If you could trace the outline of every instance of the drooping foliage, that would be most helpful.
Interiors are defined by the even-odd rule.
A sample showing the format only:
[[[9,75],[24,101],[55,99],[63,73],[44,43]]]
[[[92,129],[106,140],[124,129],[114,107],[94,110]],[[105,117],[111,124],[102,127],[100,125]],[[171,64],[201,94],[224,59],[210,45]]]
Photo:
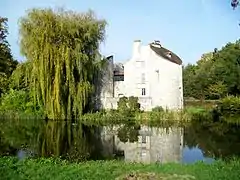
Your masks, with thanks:
[[[28,78],[29,86],[35,98],[36,102],[42,104],[45,108],[45,112],[48,118],[65,118],[79,117],[83,113],[88,110],[91,98],[93,94],[97,76],[102,69],[103,64],[99,57],[98,51],[100,42],[104,40],[105,29],[106,21],[97,19],[92,11],[85,13],[80,13],[59,9],[55,10],[49,9],[33,9],[28,11],[27,15],[20,20],[20,41],[21,51],[29,63],[28,70]]]
[[[92,125],[90,126],[80,123],[75,123],[74,125],[69,121],[41,121],[37,120],[35,121],[27,119],[1,119],[0,124],[0,155],[11,155],[16,156],[16,153],[19,158],[24,158],[24,155],[28,157],[33,155],[36,157],[60,157],[69,161],[79,162],[90,158],[94,155],[94,150],[97,149],[99,155],[98,142],[96,136],[98,128]],[[23,157],[19,156],[21,151],[24,152]]]

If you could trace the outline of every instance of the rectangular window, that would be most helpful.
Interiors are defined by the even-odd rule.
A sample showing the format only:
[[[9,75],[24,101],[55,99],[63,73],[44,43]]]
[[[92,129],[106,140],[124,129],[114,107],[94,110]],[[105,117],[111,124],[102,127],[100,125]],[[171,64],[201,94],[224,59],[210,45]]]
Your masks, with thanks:
[[[136,68],[144,68],[145,66],[145,62],[143,61],[136,61]]]
[[[142,143],[145,144],[146,144],[146,135],[143,135],[142,138]]]
[[[157,76],[157,80],[159,83],[159,70],[154,71],[156,72]]]
[[[143,96],[146,95],[146,89],[144,88],[142,88],[142,94]]]
[[[145,83],[145,73],[142,73],[141,78],[141,83]]]
[[[141,68],[141,62],[140,61],[136,61],[136,68]]]

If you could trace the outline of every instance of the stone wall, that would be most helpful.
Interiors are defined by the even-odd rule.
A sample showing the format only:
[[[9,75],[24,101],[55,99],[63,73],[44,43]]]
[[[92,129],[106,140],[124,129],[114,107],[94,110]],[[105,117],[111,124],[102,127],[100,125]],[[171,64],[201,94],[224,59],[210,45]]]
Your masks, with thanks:
[[[102,104],[101,108],[104,109],[117,109],[117,102],[119,101],[119,97],[105,97],[101,98],[101,106]]]

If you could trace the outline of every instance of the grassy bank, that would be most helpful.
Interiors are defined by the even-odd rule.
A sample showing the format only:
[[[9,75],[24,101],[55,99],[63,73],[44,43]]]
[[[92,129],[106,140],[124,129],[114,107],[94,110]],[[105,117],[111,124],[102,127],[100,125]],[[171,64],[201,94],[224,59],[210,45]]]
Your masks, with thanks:
[[[239,168],[240,170],[240,161],[236,160],[231,161],[227,163],[219,161],[212,164],[197,163],[189,165],[173,164],[168,164],[160,165],[154,164],[146,165],[134,163],[127,163],[115,161],[91,161],[77,164],[64,161],[48,159],[39,159],[19,161],[14,158],[4,157],[0,159],[0,173],[1,179],[19,179],[17,180],[25,179],[23,180],[32,179],[54,179],[58,180],[63,179],[74,179],[109,180],[118,178],[121,179],[125,179],[126,176],[142,176],[152,176],[152,179],[158,179],[179,180],[183,179],[188,180],[192,179],[205,180],[217,180],[221,179],[228,180],[236,180],[240,179]],[[148,179],[147,177],[142,179]]]
[[[184,106],[185,108],[192,107],[198,108],[211,109],[221,100],[205,100],[203,101],[199,100],[195,100],[197,99],[193,100],[185,99],[184,102]]]
[[[87,113],[82,116],[79,120],[84,121],[82,122],[101,123],[106,124],[113,123],[115,124],[122,123],[130,121],[134,121],[139,123],[142,124],[152,125],[158,124],[165,121],[186,122],[192,121],[191,120],[192,116],[196,114],[202,113],[208,111],[207,109],[191,107],[189,107],[181,111],[170,111],[172,110],[164,111],[140,112],[120,112],[116,110],[108,110],[100,112],[91,113]],[[44,119],[44,116],[40,114],[34,113],[27,113],[21,112],[9,111],[1,112],[0,110],[0,119]]]

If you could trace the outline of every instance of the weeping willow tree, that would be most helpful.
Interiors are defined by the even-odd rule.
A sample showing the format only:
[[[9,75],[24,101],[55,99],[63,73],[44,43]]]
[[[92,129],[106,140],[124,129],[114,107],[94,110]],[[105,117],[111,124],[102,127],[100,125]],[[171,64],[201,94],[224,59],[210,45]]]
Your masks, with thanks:
[[[34,95],[36,102],[42,104],[45,109],[45,113],[48,118],[53,119],[60,118],[67,119],[80,117],[84,112],[88,111],[91,98],[93,96],[97,77],[105,64],[99,58],[99,44],[104,40],[106,21],[97,19],[93,12],[80,13],[59,9],[55,10],[51,9],[31,9],[26,15],[20,19],[20,42],[21,52],[30,63],[28,71],[28,77],[29,86]]]

